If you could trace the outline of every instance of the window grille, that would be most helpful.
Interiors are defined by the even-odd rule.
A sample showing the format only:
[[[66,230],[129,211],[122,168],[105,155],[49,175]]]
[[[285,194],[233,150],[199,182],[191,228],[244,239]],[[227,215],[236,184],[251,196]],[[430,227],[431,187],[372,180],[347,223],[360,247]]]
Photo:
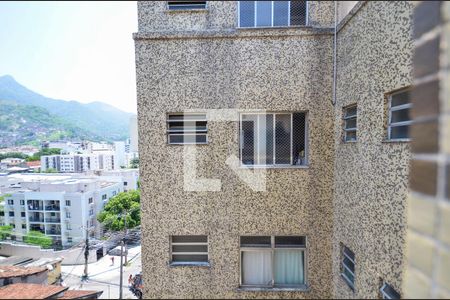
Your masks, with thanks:
[[[357,140],[357,107],[358,106],[354,105],[344,109],[344,129],[343,127],[344,135],[344,142],[355,141]]]
[[[246,113],[241,115],[240,124],[240,145],[241,163],[244,165],[250,165],[269,166],[306,165],[306,113]]]
[[[298,26],[303,26],[307,25],[308,3],[307,1],[239,1],[239,16],[238,18],[239,22],[238,26],[242,28],[249,27],[275,27]]]
[[[345,281],[352,290],[354,289],[355,273],[355,256],[353,252],[348,248],[344,246],[343,245],[342,250],[341,275]]]
[[[306,237],[302,236],[241,236],[240,241],[241,263],[241,286],[246,287],[286,288],[304,286],[306,281],[305,270],[305,266],[306,260],[305,256],[306,244]]]
[[[187,235],[183,236],[171,236],[171,263],[183,264],[184,263],[208,263],[208,237],[203,235]]]
[[[401,298],[399,293],[391,286],[385,282],[384,283],[380,290],[382,297],[382,299],[399,299]]]
[[[410,136],[409,130],[412,120],[410,116],[410,112],[412,105],[410,101],[410,91],[406,89],[388,95],[389,109],[388,139],[393,140],[409,140]]]
[[[206,1],[188,1],[178,0],[176,1],[168,1],[168,6],[169,10],[185,10],[202,9],[206,9]]]
[[[167,140],[169,144],[207,144],[207,125],[206,114],[169,114],[167,120]]]

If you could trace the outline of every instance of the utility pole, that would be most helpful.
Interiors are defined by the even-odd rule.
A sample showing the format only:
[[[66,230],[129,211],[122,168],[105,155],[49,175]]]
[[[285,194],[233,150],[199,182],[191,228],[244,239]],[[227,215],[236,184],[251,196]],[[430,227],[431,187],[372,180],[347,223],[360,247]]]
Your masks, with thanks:
[[[124,242],[122,239],[121,244],[121,249],[120,266],[120,280],[119,295],[119,299],[123,299],[123,252]]]
[[[128,262],[127,257],[128,252],[127,251],[127,246],[125,240],[126,242],[127,232],[127,215],[128,213],[126,209],[125,211],[124,228],[125,230],[124,239],[123,239],[125,251],[125,264],[129,263]]]
[[[84,253],[85,261],[84,275],[82,276],[82,280],[85,281],[89,280],[88,279],[88,267],[89,249],[89,230],[86,226],[86,236],[85,245],[85,249]]]

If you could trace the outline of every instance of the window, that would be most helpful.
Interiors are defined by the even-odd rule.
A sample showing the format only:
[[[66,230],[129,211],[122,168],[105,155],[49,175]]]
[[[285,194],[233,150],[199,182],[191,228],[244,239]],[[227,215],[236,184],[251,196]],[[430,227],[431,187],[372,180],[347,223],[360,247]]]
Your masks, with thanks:
[[[410,112],[412,105],[410,101],[410,91],[407,89],[405,89],[400,91],[393,93],[388,96],[389,113],[388,120],[388,139],[393,140],[409,140],[410,135],[409,130],[412,121],[410,116]]]
[[[15,229],[15,224],[13,223],[8,224],[14,229]]]
[[[91,196],[88,200],[88,203],[91,204],[93,203],[93,199]]]
[[[355,141],[357,140],[357,105],[353,105],[348,107],[344,108],[344,112],[343,116],[344,124],[343,133],[344,131],[344,142]]]
[[[21,212],[21,217],[24,218],[26,217],[26,213],[25,212]]]
[[[71,206],[71,201],[70,200],[66,200],[65,202],[66,206]]]
[[[380,290],[382,297],[382,299],[399,299],[401,298],[399,293],[391,286],[385,282],[384,283]]]
[[[169,114],[167,121],[167,136],[168,144],[207,144],[207,125],[206,114]]]
[[[26,224],[22,224],[21,227],[22,225],[22,229],[26,229],[27,228]]]
[[[72,228],[71,229],[71,224],[70,223],[66,223],[66,228],[67,230],[71,230]]]
[[[302,236],[241,236],[240,241],[241,263],[241,286],[246,287],[297,287],[305,285],[305,261],[306,237]]]
[[[12,199],[8,199],[8,205],[14,205],[14,200]]]
[[[9,211],[9,217],[14,217],[15,213],[14,215],[14,211]]]
[[[124,182],[124,186],[127,186],[127,182]]]
[[[238,26],[242,28],[249,27],[273,27],[296,26],[303,26],[307,25],[308,6],[307,1],[239,1],[239,24]]]
[[[67,241],[68,243],[72,243],[72,237],[67,237]]]
[[[106,200],[107,198],[107,194],[103,194],[105,195],[102,195],[102,200]]]
[[[203,235],[186,235],[182,236],[171,236],[171,264],[208,264],[208,240],[207,236]]]
[[[344,246],[342,246],[342,255],[341,274],[342,276],[348,285],[352,290],[354,289],[355,273],[355,256],[353,252],[351,250]]]
[[[169,10],[185,10],[202,9],[206,9],[206,1],[190,1],[178,0],[176,1],[168,1],[168,6]]]
[[[25,205],[25,201],[24,200],[20,200],[20,205]]]
[[[240,127],[240,147],[241,163],[244,165],[259,165],[263,166],[290,165],[306,165],[306,113],[247,113],[241,114]]]
[[[89,214],[91,217],[94,213],[94,210],[92,209],[89,210]]]
[[[66,218],[70,219],[71,217],[71,213],[67,211],[66,214]]]
[[[94,221],[92,218],[90,221],[90,225],[91,227],[94,226]]]

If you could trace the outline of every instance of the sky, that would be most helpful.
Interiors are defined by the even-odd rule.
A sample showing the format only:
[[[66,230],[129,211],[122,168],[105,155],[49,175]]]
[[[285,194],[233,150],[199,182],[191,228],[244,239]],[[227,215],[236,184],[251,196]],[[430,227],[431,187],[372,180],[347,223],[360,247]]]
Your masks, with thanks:
[[[99,101],[107,103],[128,112],[136,112],[135,70],[133,32],[137,32],[137,2],[112,2],[0,2],[0,76],[8,74],[14,77],[19,83],[36,92],[48,97],[66,100],[74,100],[85,103]]]

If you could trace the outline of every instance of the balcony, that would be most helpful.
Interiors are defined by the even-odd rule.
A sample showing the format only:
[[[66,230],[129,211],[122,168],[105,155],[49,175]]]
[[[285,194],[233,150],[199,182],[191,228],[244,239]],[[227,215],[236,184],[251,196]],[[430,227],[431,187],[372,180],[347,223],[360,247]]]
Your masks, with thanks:
[[[51,230],[46,230],[46,234],[49,235],[61,235],[61,230],[53,229],[49,229]]]
[[[61,221],[61,219],[59,218],[47,218],[46,217],[45,222],[50,223],[60,223]]]
[[[49,206],[45,206],[45,210],[48,211],[60,211],[60,206],[58,205],[47,205]]]
[[[37,222],[42,223],[44,222],[44,218],[42,217],[29,217],[29,222]]]
[[[28,210],[37,211],[43,211],[43,206],[39,206],[29,205],[28,208]]]

